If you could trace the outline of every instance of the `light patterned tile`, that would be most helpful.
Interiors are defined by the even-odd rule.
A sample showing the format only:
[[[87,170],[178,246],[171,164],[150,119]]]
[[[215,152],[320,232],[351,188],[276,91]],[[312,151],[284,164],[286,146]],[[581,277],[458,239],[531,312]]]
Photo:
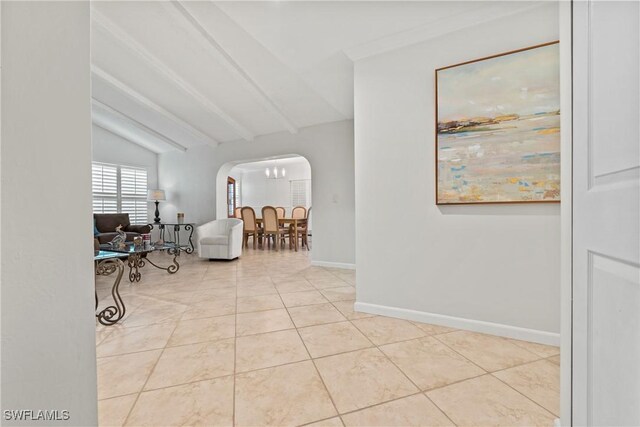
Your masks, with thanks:
[[[319,292],[315,290],[308,291],[289,293],[282,293],[281,297],[286,307],[291,307],[302,306],[325,303],[327,302],[327,299]]]
[[[107,357],[97,359],[98,400],[135,393],[140,391],[156,363],[161,353],[161,350],[150,351]]]
[[[236,410],[235,414],[236,426],[262,426],[266,425],[277,426],[300,425],[335,416],[336,411],[326,390],[312,363],[308,361],[259,370],[236,375],[235,398]]]
[[[450,347],[484,369],[490,372],[518,365],[539,359],[538,356],[520,347],[515,345],[508,340],[500,337],[482,334],[466,331],[459,331],[436,336],[438,340],[443,342]]]
[[[405,320],[379,316],[361,319],[355,320],[352,323],[359,329],[372,341],[377,345],[381,345],[401,341],[422,337],[427,334],[410,322]]]
[[[165,349],[145,386],[145,390],[161,388],[234,374],[234,339],[228,339],[213,342],[209,342],[172,347]]]
[[[274,285],[268,284],[270,285],[262,285],[252,286],[238,287],[237,292],[237,297],[244,297],[265,295],[276,294],[278,293]]]
[[[303,343],[296,330],[285,330],[261,334],[238,337],[236,341],[237,348],[236,355],[236,371],[241,372],[275,366],[310,359]]]
[[[536,343],[513,339],[509,339],[510,342],[531,352],[539,356],[539,357],[546,358],[560,354],[560,348],[556,346],[553,346]]]
[[[314,358],[366,348],[373,346],[371,342],[356,328],[349,322],[340,322],[327,324],[312,326],[299,329],[299,333],[311,355]]]
[[[456,329],[448,327],[437,325],[419,322],[411,322],[416,326],[428,335],[435,335],[447,333],[456,331]]]
[[[557,416],[559,416],[560,408],[560,366],[548,360],[540,360],[531,363],[500,371],[494,373],[494,375]]]
[[[217,340],[234,337],[235,333],[235,316],[231,315],[229,316],[222,316],[209,318],[189,320],[183,320],[179,323],[169,341],[167,346],[175,346]]]
[[[149,391],[141,393],[127,421],[128,426],[165,426],[190,425],[231,426],[233,422],[233,377],[229,376],[210,380],[202,381],[173,387]]]
[[[335,322],[343,321],[347,319],[330,303],[322,304],[300,307],[295,307],[289,308],[289,312],[293,321],[298,328],[314,325]]]
[[[346,286],[340,287],[326,289],[322,289],[320,292],[330,301],[353,300],[356,295],[355,288],[351,286]]]
[[[343,415],[344,422],[347,427],[389,427],[420,426],[455,426],[444,413],[437,408],[429,399],[422,394],[417,394],[411,396],[385,403],[348,414]]]
[[[412,394],[419,391],[402,373],[398,368],[394,365],[376,348],[371,348],[322,358],[315,361],[317,367],[340,413],[344,413]]]
[[[98,401],[98,423],[100,427],[118,427],[123,426],[126,419],[133,405],[137,398],[137,394],[132,394],[130,395],[122,396]]]
[[[331,303],[349,320],[355,320],[370,317],[374,317],[375,315],[367,313],[362,312],[358,312],[354,310],[354,306],[355,300],[346,300],[342,301],[335,301]]]
[[[137,327],[123,328],[117,329],[104,340],[96,349],[97,357],[101,357],[163,348],[168,341],[176,325],[175,321],[170,323],[163,323]]]
[[[294,328],[294,324],[291,321],[286,309],[279,309],[277,310],[272,310],[239,314],[237,316],[237,335],[239,336],[263,333]]]
[[[243,297],[237,299],[237,313],[244,313],[285,308],[279,295],[275,294],[271,295],[266,295]]]
[[[236,298],[210,298],[193,303],[184,313],[181,320],[188,320],[197,319],[235,314],[236,310]]]
[[[484,371],[439,341],[431,337],[422,338],[383,346],[379,347],[409,378],[423,390],[427,390],[447,385],[465,379],[481,375],[485,373]]]
[[[442,388],[427,392],[427,396],[457,425],[508,426],[552,426],[556,417],[552,414],[502,382],[490,375],[467,380]]]
[[[305,427],[343,427],[344,425],[341,420],[340,417],[335,417],[331,418],[315,422],[310,424],[306,424]]]

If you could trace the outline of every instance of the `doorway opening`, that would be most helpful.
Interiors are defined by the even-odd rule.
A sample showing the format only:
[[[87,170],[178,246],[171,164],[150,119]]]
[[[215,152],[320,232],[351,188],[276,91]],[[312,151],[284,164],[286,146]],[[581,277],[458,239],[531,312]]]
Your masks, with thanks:
[[[278,211],[278,217],[286,222],[294,219],[301,220],[304,236],[286,246],[291,248],[310,249],[313,230],[311,211],[312,211],[312,170],[309,161],[303,156],[293,154],[282,156],[238,161],[229,163],[223,166],[218,173],[218,189],[223,182],[226,187],[224,192],[218,192],[217,201],[219,210],[224,203],[224,210],[227,216],[241,218],[243,206],[253,209],[259,222],[262,216],[262,208],[271,206]]]

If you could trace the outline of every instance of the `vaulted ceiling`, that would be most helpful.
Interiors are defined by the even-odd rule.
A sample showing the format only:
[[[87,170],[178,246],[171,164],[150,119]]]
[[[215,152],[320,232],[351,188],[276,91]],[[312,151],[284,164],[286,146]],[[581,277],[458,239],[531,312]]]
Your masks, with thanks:
[[[282,131],[295,132],[305,126],[353,118],[353,60],[436,36],[501,14],[531,6],[527,3],[432,2],[282,1],[253,2],[173,1],[144,2],[94,1],[92,5],[92,75],[93,119],[95,124],[158,153],[201,145],[253,139],[257,136]]]

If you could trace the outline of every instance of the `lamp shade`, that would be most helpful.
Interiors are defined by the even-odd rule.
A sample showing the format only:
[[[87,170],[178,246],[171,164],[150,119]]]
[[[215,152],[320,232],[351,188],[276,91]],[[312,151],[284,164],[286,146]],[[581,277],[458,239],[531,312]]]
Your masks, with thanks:
[[[160,189],[155,189],[151,190],[148,190],[147,200],[152,201],[164,201],[166,200],[165,191]]]

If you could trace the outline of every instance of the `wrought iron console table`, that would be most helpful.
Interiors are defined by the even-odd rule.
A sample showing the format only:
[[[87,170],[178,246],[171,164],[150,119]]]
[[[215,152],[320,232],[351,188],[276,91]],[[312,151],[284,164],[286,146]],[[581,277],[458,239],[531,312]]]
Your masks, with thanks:
[[[166,223],[163,222],[159,223],[148,224],[152,229],[157,226],[160,233],[159,239],[166,243],[173,243],[181,248],[188,254],[192,254],[194,251],[194,245],[192,239],[195,227],[195,223]],[[181,245],[180,240],[180,231],[183,229],[189,233],[188,240],[188,244]]]

